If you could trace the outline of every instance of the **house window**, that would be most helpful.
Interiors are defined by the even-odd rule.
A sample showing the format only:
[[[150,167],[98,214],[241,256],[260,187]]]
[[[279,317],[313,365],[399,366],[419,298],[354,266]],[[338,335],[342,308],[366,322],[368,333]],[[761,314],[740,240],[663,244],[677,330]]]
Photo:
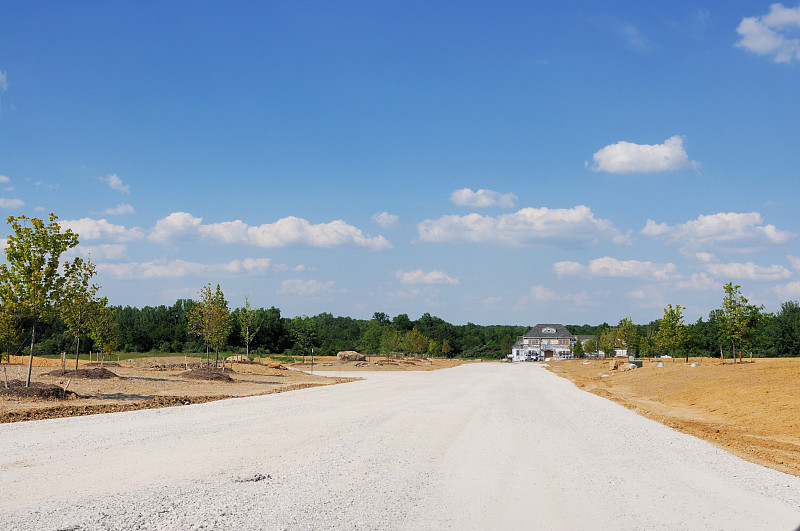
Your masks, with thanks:
[[[547,328],[543,328],[542,331],[544,333],[552,334],[556,333],[556,331],[555,329],[550,327],[545,327]]]

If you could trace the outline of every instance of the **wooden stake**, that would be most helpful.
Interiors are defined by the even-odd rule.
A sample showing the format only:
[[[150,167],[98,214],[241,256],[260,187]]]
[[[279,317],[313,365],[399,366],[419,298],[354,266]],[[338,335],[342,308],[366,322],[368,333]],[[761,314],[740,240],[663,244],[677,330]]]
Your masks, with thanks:
[[[7,389],[9,388],[7,376],[6,372],[6,368],[7,367],[3,366],[3,370],[5,383],[5,388]]]

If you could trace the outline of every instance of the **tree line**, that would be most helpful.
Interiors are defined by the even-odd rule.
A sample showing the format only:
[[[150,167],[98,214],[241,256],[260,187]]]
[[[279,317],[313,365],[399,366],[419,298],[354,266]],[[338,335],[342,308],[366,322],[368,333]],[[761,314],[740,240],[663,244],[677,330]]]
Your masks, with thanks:
[[[192,353],[205,352],[208,362],[213,349],[216,361],[221,351],[254,355],[333,355],[342,350],[355,350],[366,354],[496,358],[507,357],[516,341],[529,327],[510,325],[454,325],[428,313],[413,321],[406,313],[392,317],[376,311],[370,319],[357,319],[324,313],[314,316],[283,317],[279,308],[252,308],[247,297],[244,306],[230,310],[219,285],[200,288],[198,300],[180,299],[170,306],[110,306],[106,298],[98,296],[98,286],[92,283],[96,268],[88,259],[61,260],[62,254],[78,245],[78,235],[67,229],[63,231],[52,213],[48,221],[20,216],[7,218],[14,232],[7,237],[6,264],[0,265],[0,345],[9,360],[10,354],[55,355],[68,351],[77,354],[89,352]],[[590,338],[575,345],[574,355],[623,348],[643,356],[666,354],[677,356],[789,356],[800,356],[800,302],[787,300],[774,315],[751,303],[740,293],[740,285],[726,283],[721,307],[694,323],[684,324],[683,306],[669,304],[662,318],[636,326],[628,316],[616,325],[565,325],[571,333]],[[32,365],[29,360],[28,385]]]

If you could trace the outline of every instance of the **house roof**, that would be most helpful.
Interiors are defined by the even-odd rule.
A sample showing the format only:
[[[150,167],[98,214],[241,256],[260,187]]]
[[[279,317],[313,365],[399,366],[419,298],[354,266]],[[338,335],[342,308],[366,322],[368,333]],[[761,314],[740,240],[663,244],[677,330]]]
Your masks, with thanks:
[[[576,336],[568,331],[562,324],[537,324],[526,333],[523,337],[530,338],[575,338]]]

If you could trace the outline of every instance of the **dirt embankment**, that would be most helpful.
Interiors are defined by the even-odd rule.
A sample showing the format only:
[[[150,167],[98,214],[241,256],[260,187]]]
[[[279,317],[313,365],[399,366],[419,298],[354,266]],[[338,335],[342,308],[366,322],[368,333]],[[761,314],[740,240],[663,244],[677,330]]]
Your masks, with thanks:
[[[718,360],[707,358],[692,358],[689,365],[682,359],[664,360],[663,365],[645,360],[642,368],[628,371],[609,370],[609,361],[587,361],[578,360],[551,362],[548,369],[571,380],[580,388],[615,401],[647,417],[689,434],[706,440],[748,460],[800,477],[800,358],[770,359],[757,359],[750,363],[734,364],[728,360],[723,366]]]

